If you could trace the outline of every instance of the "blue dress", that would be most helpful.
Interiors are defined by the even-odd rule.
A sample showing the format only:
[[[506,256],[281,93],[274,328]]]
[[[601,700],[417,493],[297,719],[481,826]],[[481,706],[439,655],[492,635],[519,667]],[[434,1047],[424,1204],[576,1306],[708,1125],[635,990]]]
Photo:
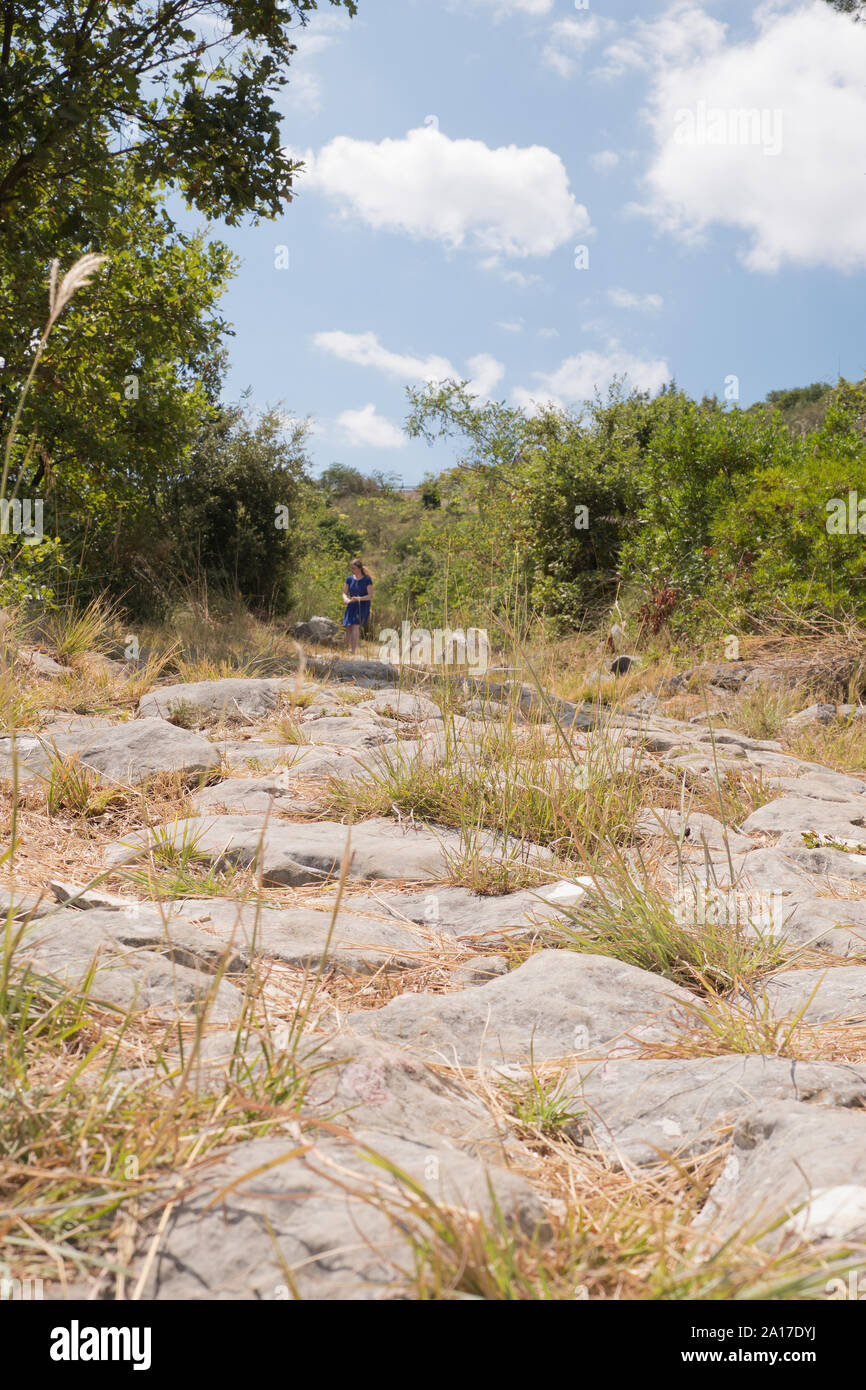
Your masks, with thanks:
[[[342,623],[346,627],[358,625],[365,626],[369,620],[371,602],[366,596],[372,584],[372,579],[368,576],[356,577],[349,575],[346,581],[348,592],[352,599],[345,607]]]

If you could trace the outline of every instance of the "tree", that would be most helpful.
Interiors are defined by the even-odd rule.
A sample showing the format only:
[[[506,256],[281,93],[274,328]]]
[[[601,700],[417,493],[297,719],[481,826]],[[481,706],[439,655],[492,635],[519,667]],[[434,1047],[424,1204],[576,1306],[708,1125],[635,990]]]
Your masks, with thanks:
[[[250,604],[271,610],[288,606],[290,580],[300,554],[302,518],[309,483],[305,450],[306,423],[296,421],[288,432],[283,414],[275,410],[266,411],[258,420],[250,421],[241,407],[221,407],[201,431],[181,471],[161,493],[158,513],[165,559],[160,579],[165,590],[206,577],[210,587],[239,594]]]
[[[53,4],[35,0],[0,0],[0,235],[41,202],[46,188],[61,199],[65,187],[108,165],[123,165],[149,186],[175,185],[198,210],[236,224],[245,215],[276,216],[291,193],[293,177],[300,165],[282,156],[276,95],[288,79],[286,68],[295,50],[293,21],[304,26],[317,0],[217,0],[205,8],[198,0],[117,0],[110,5],[81,0]],[[329,0],[355,15],[356,0]]]
[[[98,242],[108,259],[91,284],[74,300],[48,340],[23,411],[10,485],[21,497],[44,498],[52,529],[70,550],[89,550],[88,566],[104,573],[119,565],[120,535],[153,513],[161,487],[181,466],[193,440],[218,399],[225,353],[221,342],[228,328],[216,306],[234,267],[234,259],[223,244],[174,232],[153,194],[137,185],[131,170],[113,169],[110,202],[116,213],[102,211]],[[64,268],[78,257],[93,210],[85,199],[70,230],[66,213],[46,205],[39,216],[31,217],[0,268],[0,336],[6,365],[0,376],[0,430],[8,426],[32,360],[32,333],[45,321],[48,260],[56,253]]]

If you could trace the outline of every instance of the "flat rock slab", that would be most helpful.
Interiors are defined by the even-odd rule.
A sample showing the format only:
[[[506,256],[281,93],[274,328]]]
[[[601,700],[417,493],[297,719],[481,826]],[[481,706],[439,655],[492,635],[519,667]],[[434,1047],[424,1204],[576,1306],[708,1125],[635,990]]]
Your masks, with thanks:
[[[669,1036],[675,1011],[696,1002],[695,996],[664,978],[612,959],[563,950],[538,952],[516,970],[485,985],[468,988],[455,995],[404,994],[377,1011],[348,1014],[345,1024],[355,1032],[401,1045],[420,1057],[468,1066],[507,1061],[528,1065],[530,1060],[608,1053],[618,1046],[628,1051],[627,1033],[647,1042]]]
[[[716,1249],[737,1233],[759,1238],[759,1244],[773,1251],[806,1240],[813,1243],[827,1241],[833,1246],[866,1240],[866,1115],[854,1111],[834,1110],[803,1103],[777,1101],[748,1110],[738,1121],[726,1167],[712,1189],[696,1225],[706,1232],[707,1248]]]
[[[797,799],[810,798],[833,802],[844,802],[866,795],[866,781],[841,773],[828,770],[820,772],[812,772],[800,777],[768,777],[764,779],[767,786],[776,786]]]
[[[133,861],[158,840],[179,846],[194,844],[197,855],[218,867],[230,864],[242,867],[259,864],[265,884],[299,886],[337,876],[349,839],[349,827],[335,821],[306,824],[275,823],[258,816],[217,816],[192,818],[132,837],[107,852],[106,863],[113,866]],[[409,881],[430,881],[448,876],[450,860],[460,855],[461,833],[447,827],[434,831],[377,817],[357,824],[351,830],[350,876],[357,879],[401,879]],[[498,861],[505,852],[502,841],[490,833],[478,837],[478,847]],[[545,863],[550,852],[533,847],[526,855],[529,863]]]
[[[712,849],[723,849],[727,847],[732,852],[746,852],[753,847],[748,838],[727,827],[710,815],[694,812],[685,815],[678,811],[661,808],[649,808],[635,823],[635,831],[643,836],[680,844],[685,849],[701,849],[704,845]]]
[[[812,897],[804,901],[799,901],[782,909],[782,920],[775,934],[790,942],[799,945],[811,945],[830,950],[841,956],[866,953],[866,899],[852,900]]]
[[[79,729],[24,743],[18,739],[18,757],[28,771],[42,777],[49,774],[53,760],[59,756],[66,761],[76,758],[106,781],[126,785],[138,785],[161,773],[180,773],[190,778],[211,773],[220,767],[219,753],[208,741],[198,734],[174,726],[159,718],[144,718],[99,728]]]
[[[381,691],[371,699],[357,706],[358,710],[370,711],[387,718],[413,721],[442,720],[442,714],[438,705],[431,699],[421,694],[404,690]]]
[[[701,872],[694,866],[689,869],[689,878],[702,885],[708,893],[715,890],[732,891],[748,896],[755,895],[760,899],[766,896],[779,895],[794,900],[815,895],[817,885],[811,880],[807,872],[777,847],[754,849],[744,854],[737,852],[729,855],[709,850],[706,863]]]
[[[326,716],[306,721],[301,725],[301,733],[309,744],[349,747],[372,747],[396,742],[396,736],[392,730],[369,718],[348,715],[330,717]]]
[[[288,779],[281,774],[252,778],[230,778],[205,788],[190,799],[193,807],[198,816],[214,811],[238,815],[266,813],[270,810],[291,809],[297,805],[297,799],[290,792]]]
[[[856,838],[859,830],[861,839],[866,843],[866,799],[839,802],[819,801],[814,798],[782,797],[761,807],[749,815],[742,823],[742,830],[749,834],[761,832],[786,833],[805,833],[810,832]]]
[[[543,924],[565,918],[562,904],[574,903],[586,897],[586,889],[575,884],[566,886],[572,892],[555,894],[559,885],[496,896],[481,895],[459,886],[441,887],[424,894],[388,893],[344,900],[345,906],[359,912],[387,912],[399,920],[406,919],[446,936],[499,942],[510,937],[517,938],[535,934]]]
[[[75,991],[83,987],[93,963],[97,961],[88,996],[95,1001],[133,1013],[149,1012],[162,1019],[204,1016],[212,1023],[230,1023],[241,1016],[244,994],[224,978],[218,984],[212,973],[226,956],[220,945],[184,922],[166,927],[156,909],[143,907],[128,914],[122,911],[62,909],[28,926],[16,954],[40,974],[47,975]],[[236,971],[242,967],[238,957],[231,957],[227,963]]]
[[[563,1095],[571,1098],[574,1109],[586,1111],[582,1127],[588,1132],[583,1142],[618,1160],[622,1166],[655,1164],[666,1161],[667,1155],[681,1161],[713,1148],[728,1135],[736,1116],[760,1102],[783,1099],[830,1107],[861,1106],[866,1100],[866,1068],[826,1063],[793,1062],[782,1058],[747,1055],[742,1056],[665,1060],[612,1059],[590,1068],[577,1067],[564,1078]]]
[[[809,874],[813,880],[832,879],[848,880],[866,884],[866,853],[847,849],[802,847],[802,837],[798,831],[781,837],[776,848],[799,868]],[[861,844],[861,838],[866,832],[858,832],[857,844]]]
[[[368,974],[382,969],[405,970],[429,963],[432,946],[429,935],[411,926],[402,926],[382,913],[370,916],[351,910],[349,904],[342,905],[332,930],[332,913],[311,908],[278,909],[211,898],[178,902],[175,910],[183,917],[198,924],[226,949],[241,950],[248,959],[253,954],[304,969],[318,966],[327,947],[327,966],[348,974]]]
[[[265,717],[275,709],[280,692],[290,683],[284,678],[228,678],[217,680],[174,684],[157,688],[141,697],[138,708],[139,714],[143,716],[158,715],[168,720],[178,708],[187,707],[201,720],[212,717],[228,720],[254,719]]]
[[[761,985],[771,1011],[778,1017],[799,1017],[807,1024],[824,1024],[843,1021],[866,1023],[866,966],[851,965],[821,969],[788,970],[775,975]]]
[[[369,1129],[358,1126],[346,1141],[309,1133],[297,1141],[288,1137],[253,1140],[233,1147],[219,1165],[208,1164],[194,1192],[178,1202],[166,1226],[143,1295],[146,1299],[281,1300],[291,1297],[288,1278],[306,1300],[370,1300],[412,1296],[413,1250],[400,1228],[423,1224],[406,1209],[407,1189],[392,1175],[395,1167],[434,1202],[480,1214],[490,1226],[500,1218],[534,1236],[545,1229],[544,1209],[528,1185],[503,1167],[481,1161],[433,1131]],[[373,1161],[374,1154],[393,1166],[389,1173]],[[390,1220],[384,1205],[401,1220]],[[412,1204],[423,1209],[423,1199]]]

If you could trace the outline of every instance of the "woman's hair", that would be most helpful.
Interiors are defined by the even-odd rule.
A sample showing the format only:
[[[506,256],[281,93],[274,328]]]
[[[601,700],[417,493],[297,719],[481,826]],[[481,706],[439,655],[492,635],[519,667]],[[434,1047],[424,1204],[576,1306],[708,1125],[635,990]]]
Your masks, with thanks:
[[[371,578],[369,572],[364,565],[360,558],[356,558],[351,561],[351,567],[359,567],[365,577]]]

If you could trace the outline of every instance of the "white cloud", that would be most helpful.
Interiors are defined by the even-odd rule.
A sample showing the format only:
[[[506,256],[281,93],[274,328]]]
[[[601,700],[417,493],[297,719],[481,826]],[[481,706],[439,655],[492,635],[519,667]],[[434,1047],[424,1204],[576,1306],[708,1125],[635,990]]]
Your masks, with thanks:
[[[590,46],[598,40],[602,33],[609,25],[595,16],[589,16],[584,19],[566,18],[556,21],[550,28],[550,40],[544,49],[542,56],[545,62],[563,77],[569,77],[577,66],[579,59]]]
[[[467,380],[470,394],[486,398],[504,375],[504,365],[489,354],[477,354],[466,361],[467,372],[461,374],[447,358],[431,355],[425,358],[392,352],[380,343],[376,334],[370,332],[353,334],[341,331],[327,331],[315,334],[313,340],[316,346],[344,361],[372,368],[403,382],[412,381],[439,383],[449,380]]]
[[[615,378],[625,378],[627,386],[642,390],[657,391],[671,378],[671,372],[665,360],[640,358],[618,348],[613,348],[605,354],[592,351],[586,351],[566,359],[551,373],[534,372],[537,386],[529,388],[518,387],[513,393],[515,403],[531,412],[548,404],[561,409],[592,399],[597,389],[603,396]]]
[[[554,338],[559,336],[559,331],[554,328],[543,328],[538,329],[538,336],[546,338]]]
[[[442,381],[456,375],[448,359],[431,355],[425,358],[391,352],[380,343],[376,334],[369,332],[355,334],[341,331],[324,331],[315,334],[313,340],[315,346],[345,361],[364,366],[372,367],[392,377],[404,381],[426,380]]]
[[[515,321],[497,321],[496,326],[502,330],[510,333],[517,334],[523,332],[523,319]]]
[[[481,353],[470,358],[466,361],[471,374],[467,390],[469,394],[483,398],[488,398],[496,385],[500,382],[504,375],[505,371],[504,365],[489,354]]]
[[[492,257],[547,256],[573,236],[591,229],[587,209],[575,201],[561,157],[544,146],[490,148],[478,139],[451,139],[432,126],[410,130],[403,138],[372,142],[339,135],[314,156],[304,156],[308,167],[299,186],[330,198],[345,215],[355,214],[369,226],[437,241],[452,250],[469,245]]]
[[[604,150],[596,153],[591,156],[590,161],[594,168],[602,172],[617,167],[620,162],[620,155],[614,151]]]
[[[370,447],[384,449],[392,449],[404,447],[407,441],[402,431],[385,417],[378,414],[373,403],[369,403],[359,410],[345,410],[337,418],[336,422],[342,433],[342,443],[352,447]]]
[[[611,302],[615,307],[623,309],[652,310],[660,310],[663,306],[663,300],[660,295],[653,293],[641,295],[622,289],[613,289],[608,292],[608,296]]]
[[[752,270],[774,272],[784,264],[823,265],[846,271],[866,264],[866,200],[863,195],[863,130],[866,125],[866,27],[817,3],[782,12],[766,6],[757,12],[758,34],[746,42],[728,45],[718,36],[701,51],[662,65],[653,80],[648,111],[656,146],[647,177],[648,196],[637,210],[648,214],[662,228],[688,240],[697,241],[714,222],[739,228],[750,234],[742,257]],[[761,119],[752,129],[749,113],[755,111]]]
[[[637,19],[632,22],[630,33],[614,40],[605,50],[605,63],[595,71],[604,77],[617,77],[630,69],[655,70],[666,64],[682,64],[692,62],[717,50],[724,42],[726,26],[710,16],[692,0],[675,0],[665,14],[652,21]]]

